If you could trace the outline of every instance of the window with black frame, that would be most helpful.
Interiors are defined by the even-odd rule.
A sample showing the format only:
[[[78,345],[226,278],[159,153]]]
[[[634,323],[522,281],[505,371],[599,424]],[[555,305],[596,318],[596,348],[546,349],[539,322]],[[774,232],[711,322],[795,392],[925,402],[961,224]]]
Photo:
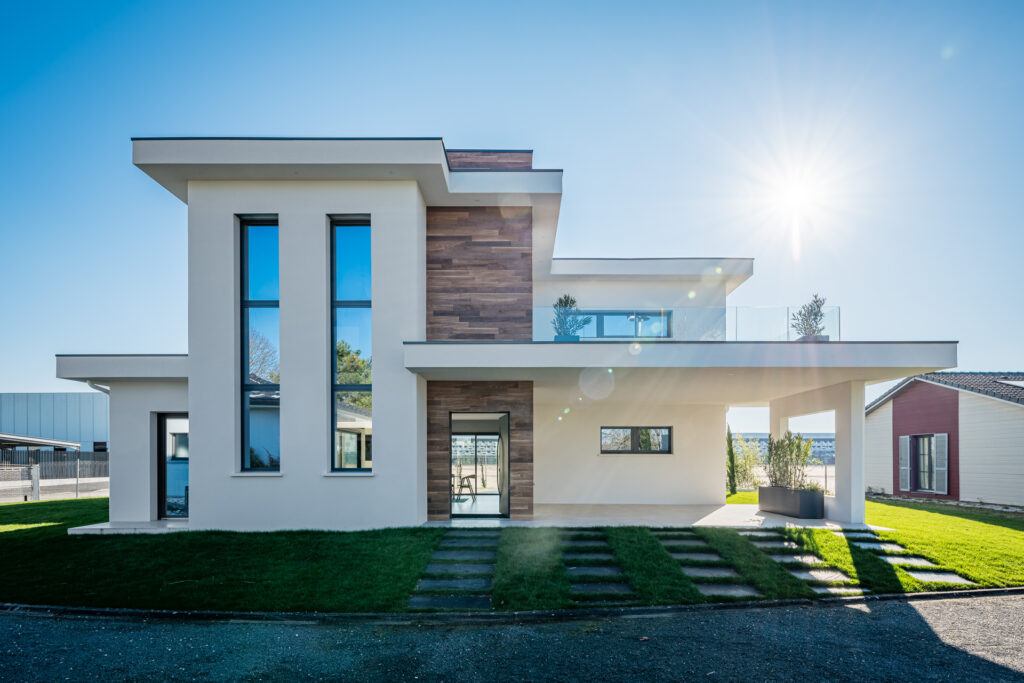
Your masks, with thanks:
[[[332,438],[331,471],[372,471],[372,305],[371,230],[369,217],[334,218],[331,223],[332,274],[331,278],[332,318]]]
[[[671,328],[672,320],[671,311],[661,310],[596,311],[580,311],[580,315],[590,318],[588,325],[580,332],[580,336],[603,339],[654,339],[671,337]]]
[[[914,455],[916,462],[916,489],[922,491],[933,491],[935,487],[935,460],[934,435],[918,435],[913,437],[914,449]]]
[[[672,450],[672,427],[641,427],[631,426],[629,427],[601,427],[600,434],[600,448],[602,454],[670,454]]]
[[[276,219],[242,219],[241,224],[241,247],[242,279],[241,283],[242,439],[241,471],[280,471],[280,420],[279,287],[278,228]]]

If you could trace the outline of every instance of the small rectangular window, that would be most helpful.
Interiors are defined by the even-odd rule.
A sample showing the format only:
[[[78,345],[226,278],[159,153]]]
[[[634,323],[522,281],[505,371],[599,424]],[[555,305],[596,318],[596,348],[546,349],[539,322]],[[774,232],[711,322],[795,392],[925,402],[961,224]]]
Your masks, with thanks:
[[[935,487],[935,464],[934,435],[918,435],[913,437],[914,449],[914,455],[916,462],[916,474],[917,484],[916,489],[922,491],[933,491]]]
[[[602,427],[600,435],[602,454],[670,454],[672,450],[672,427]]]

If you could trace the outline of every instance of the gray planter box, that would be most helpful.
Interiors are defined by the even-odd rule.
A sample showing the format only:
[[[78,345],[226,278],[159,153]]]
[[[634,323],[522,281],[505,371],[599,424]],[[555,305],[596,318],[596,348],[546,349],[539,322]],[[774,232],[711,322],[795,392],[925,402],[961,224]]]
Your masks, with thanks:
[[[759,490],[759,510],[802,519],[824,519],[824,495],[822,491],[790,489],[784,487],[762,486]]]
[[[577,335],[554,335],[554,341],[559,342],[579,342],[581,338]]]

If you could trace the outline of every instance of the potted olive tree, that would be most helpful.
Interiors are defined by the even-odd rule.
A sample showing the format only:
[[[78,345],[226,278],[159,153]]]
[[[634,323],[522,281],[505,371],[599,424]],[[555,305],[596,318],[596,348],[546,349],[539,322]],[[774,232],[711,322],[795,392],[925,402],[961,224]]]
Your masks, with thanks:
[[[576,299],[568,294],[563,294],[555,303],[553,307],[554,315],[552,322],[555,341],[579,341],[579,331],[586,327],[592,320],[592,316],[582,315],[578,308]]]
[[[769,436],[767,453],[765,457],[765,467],[769,485],[759,487],[759,510],[804,519],[820,519],[824,517],[824,492],[816,483],[807,481],[805,468],[810,462],[812,441],[788,432],[783,437],[777,440]]]
[[[824,323],[824,306],[827,300],[815,293],[811,301],[803,305],[792,316],[791,324],[794,332],[799,335],[797,341],[810,342],[829,342],[829,336],[823,334],[825,328]]]

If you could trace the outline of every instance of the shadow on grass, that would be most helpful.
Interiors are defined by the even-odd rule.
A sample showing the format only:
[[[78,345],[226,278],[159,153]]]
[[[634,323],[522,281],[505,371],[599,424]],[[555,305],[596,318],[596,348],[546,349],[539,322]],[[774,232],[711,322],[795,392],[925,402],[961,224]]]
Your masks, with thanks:
[[[608,541],[614,551],[616,557],[634,590],[644,603],[656,605],[687,604],[705,601],[690,578],[683,573],[679,564],[648,529],[637,527],[611,527],[606,530]]]

